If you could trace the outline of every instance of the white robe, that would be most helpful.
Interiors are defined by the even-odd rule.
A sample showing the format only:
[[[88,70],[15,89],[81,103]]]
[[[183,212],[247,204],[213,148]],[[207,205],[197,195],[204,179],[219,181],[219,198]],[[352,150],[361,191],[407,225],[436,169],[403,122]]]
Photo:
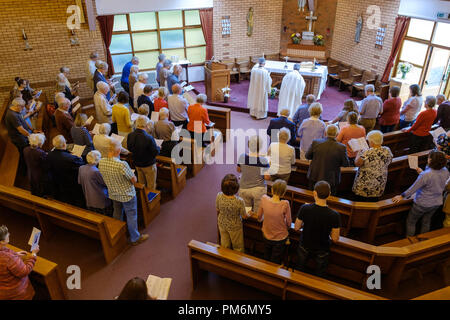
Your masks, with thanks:
[[[297,109],[302,103],[302,98],[305,88],[305,82],[303,78],[300,73],[296,70],[295,70],[285,75],[283,79],[279,95],[278,110],[278,115],[280,115],[280,111],[285,108],[288,108],[290,111],[290,117],[293,117]]]
[[[270,74],[267,70],[257,64],[251,71],[250,84],[248,94],[247,106],[250,111],[250,115],[256,117],[257,119],[266,118],[268,109],[268,95],[271,90],[272,78],[271,80]]]

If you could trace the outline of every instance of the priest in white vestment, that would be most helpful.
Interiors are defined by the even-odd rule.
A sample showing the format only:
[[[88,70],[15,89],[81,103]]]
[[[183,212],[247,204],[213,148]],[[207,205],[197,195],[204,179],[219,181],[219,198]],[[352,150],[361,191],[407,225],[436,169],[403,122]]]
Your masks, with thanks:
[[[286,108],[290,110],[290,117],[292,118],[295,113],[297,109],[302,103],[302,98],[305,88],[305,82],[302,76],[299,71],[300,69],[300,64],[295,64],[292,72],[287,73],[283,78],[279,95],[278,110],[278,116],[280,115],[280,111]]]
[[[258,119],[262,119],[267,117],[268,105],[268,96],[271,90],[272,78],[271,80],[270,73],[264,68],[265,64],[265,58],[259,58],[258,64],[251,70],[250,84],[249,88],[247,106],[250,111],[250,115]]]

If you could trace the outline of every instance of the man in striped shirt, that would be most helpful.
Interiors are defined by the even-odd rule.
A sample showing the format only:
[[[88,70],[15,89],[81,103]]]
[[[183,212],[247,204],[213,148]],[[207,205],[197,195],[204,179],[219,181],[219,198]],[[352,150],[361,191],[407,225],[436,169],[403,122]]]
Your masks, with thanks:
[[[102,158],[99,163],[99,170],[102,175],[109,192],[109,197],[113,202],[114,212],[113,217],[120,220],[123,220],[123,213],[125,212],[128,229],[132,245],[137,245],[147,240],[149,236],[146,234],[140,234],[138,230],[137,207],[137,202],[136,193],[134,185],[137,183],[137,179],[127,163],[119,159],[121,147],[120,143],[115,140],[111,140],[107,158]]]

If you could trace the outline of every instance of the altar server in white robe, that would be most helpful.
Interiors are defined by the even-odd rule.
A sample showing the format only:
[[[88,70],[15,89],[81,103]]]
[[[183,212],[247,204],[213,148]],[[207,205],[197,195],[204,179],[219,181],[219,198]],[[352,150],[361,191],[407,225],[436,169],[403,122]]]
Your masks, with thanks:
[[[279,95],[278,112],[278,116],[280,115],[280,111],[286,108],[290,110],[290,117],[292,118],[295,113],[296,109],[302,104],[302,98],[305,88],[305,82],[302,76],[299,71],[300,69],[300,64],[296,63],[293,68],[293,71],[286,74],[283,79]]]
[[[262,119],[267,117],[268,105],[268,94],[270,93],[271,89],[272,80],[269,73],[267,69],[264,68],[265,64],[265,58],[259,58],[258,63],[252,70],[251,74],[247,105],[250,111],[250,115],[258,119]]]

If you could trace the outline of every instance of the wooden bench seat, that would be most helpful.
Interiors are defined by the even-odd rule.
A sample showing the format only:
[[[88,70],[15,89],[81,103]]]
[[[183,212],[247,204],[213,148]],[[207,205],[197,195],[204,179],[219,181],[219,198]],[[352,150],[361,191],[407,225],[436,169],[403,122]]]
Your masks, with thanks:
[[[450,286],[448,286],[443,288],[424,295],[415,298],[412,300],[450,300]]]
[[[191,263],[191,268],[193,285],[194,291],[197,286],[202,271],[207,271],[216,273],[222,276],[256,288],[263,291],[268,292],[283,299],[300,299],[329,300],[333,299],[352,300],[383,300],[384,298],[320,278],[300,272],[291,272],[282,268],[278,265],[241,253],[228,249],[218,247],[200,242],[192,239],[188,245]]]
[[[172,198],[173,199],[183,190],[186,184],[186,180],[187,170],[186,166],[181,165],[177,165],[173,162],[171,158],[166,157],[162,156],[157,156],[157,164],[158,162],[157,171],[157,184],[158,188],[162,189],[164,188],[170,190]]]
[[[57,264],[37,255],[36,263],[29,277],[35,291],[35,295],[34,299],[39,300],[64,300],[66,299],[64,287],[59,268]],[[8,244],[7,247],[12,250],[17,252],[26,251],[18,248]]]
[[[138,220],[139,226],[142,228],[147,228],[160,212],[161,193],[157,190],[151,190],[147,188],[143,185],[138,183],[135,186],[138,204],[137,206]]]
[[[100,240],[102,247],[105,260],[108,263],[115,259],[127,246],[126,223],[109,217],[53,200],[46,199],[31,195],[29,192],[18,188],[0,185],[0,195],[1,205],[11,209],[17,212],[28,214],[37,218],[44,237],[48,238],[52,235],[53,224],[91,237]]]
[[[332,244],[327,273],[344,282],[349,281],[363,289],[366,285],[367,274],[367,266],[376,265],[380,267],[382,274],[382,287],[388,294],[395,294],[400,282],[413,278],[411,277],[422,279],[425,274],[436,271],[442,278],[444,283],[448,285],[449,281],[447,269],[450,262],[450,227],[415,236],[425,240],[412,243],[407,239],[379,246],[369,244],[341,236],[338,242]],[[253,217],[244,221],[244,239],[246,251],[251,254],[262,256],[264,251],[264,243],[260,224]],[[300,237],[300,233],[290,229],[290,243],[283,262],[287,267],[295,267],[297,256],[296,251]]]

